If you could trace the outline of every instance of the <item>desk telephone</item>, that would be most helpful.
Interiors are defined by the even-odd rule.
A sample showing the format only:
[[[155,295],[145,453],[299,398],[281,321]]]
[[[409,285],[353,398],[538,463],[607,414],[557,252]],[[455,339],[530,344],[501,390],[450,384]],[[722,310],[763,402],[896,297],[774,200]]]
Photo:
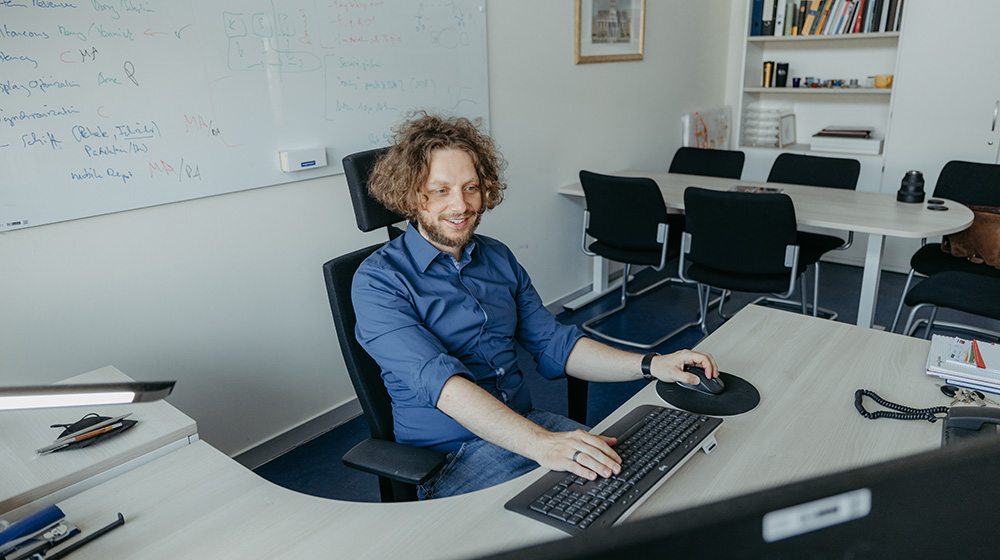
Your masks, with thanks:
[[[1000,408],[992,407],[968,406],[950,408],[944,420],[942,431],[942,446],[979,437],[990,436],[997,437],[1000,424]]]

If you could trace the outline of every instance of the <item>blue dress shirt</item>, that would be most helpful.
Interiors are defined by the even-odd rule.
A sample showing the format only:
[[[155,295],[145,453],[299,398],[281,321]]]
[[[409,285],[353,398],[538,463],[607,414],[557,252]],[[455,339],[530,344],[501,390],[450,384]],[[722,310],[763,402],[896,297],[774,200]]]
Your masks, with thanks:
[[[449,453],[476,436],[435,407],[444,384],[452,375],[463,375],[522,415],[531,409],[530,392],[517,365],[516,339],[536,360],[538,372],[550,379],[562,376],[568,355],[583,333],[575,326],[561,325],[543,305],[528,276],[507,247],[498,241],[478,234],[466,247],[460,262],[429,244],[412,225],[405,233],[378,250],[362,263],[353,280],[352,298],[357,316],[356,339],[382,367],[382,377],[392,399],[395,437],[399,442]]]

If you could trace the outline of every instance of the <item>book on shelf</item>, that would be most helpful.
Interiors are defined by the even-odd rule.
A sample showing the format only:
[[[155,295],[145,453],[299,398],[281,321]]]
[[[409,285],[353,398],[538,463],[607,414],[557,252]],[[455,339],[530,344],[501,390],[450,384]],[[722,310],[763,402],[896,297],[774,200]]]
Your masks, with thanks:
[[[828,136],[831,137],[854,138],[870,138],[874,129],[867,127],[843,126],[830,126],[813,135],[820,137]]]
[[[810,31],[814,25],[815,20],[818,11],[821,4],[822,0],[811,0],[806,15],[802,28],[801,35],[811,35]]]
[[[942,378],[951,383],[995,392],[1000,391],[1000,345],[982,341],[937,335],[933,335],[926,365],[927,374]]]

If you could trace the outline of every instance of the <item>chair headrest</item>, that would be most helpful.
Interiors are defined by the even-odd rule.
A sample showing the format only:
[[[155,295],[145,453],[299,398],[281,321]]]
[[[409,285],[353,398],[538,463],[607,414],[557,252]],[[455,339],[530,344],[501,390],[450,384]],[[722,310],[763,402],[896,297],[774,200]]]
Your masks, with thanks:
[[[368,232],[403,221],[404,217],[388,209],[369,194],[368,189],[368,180],[377,160],[390,149],[386,147],[351,154],[343,158],[343,164],[358,227],[362,232]]]

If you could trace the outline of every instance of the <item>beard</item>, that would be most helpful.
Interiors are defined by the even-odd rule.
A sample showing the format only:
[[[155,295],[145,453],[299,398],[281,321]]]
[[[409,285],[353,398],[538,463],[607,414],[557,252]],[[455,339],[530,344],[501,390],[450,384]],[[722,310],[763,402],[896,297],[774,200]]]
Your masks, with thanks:
[[[468,218],[472,221],[470,227],[459,236],[450,236],[446,234],[446,226],[441,226],[435,221],[428,220],[423,214],[418,216],[418,223],[422,234],[433,244],[449,248],[461,248],[466,246],[471,240],[481,220],[482,215],[478,213],[474,213]]]

